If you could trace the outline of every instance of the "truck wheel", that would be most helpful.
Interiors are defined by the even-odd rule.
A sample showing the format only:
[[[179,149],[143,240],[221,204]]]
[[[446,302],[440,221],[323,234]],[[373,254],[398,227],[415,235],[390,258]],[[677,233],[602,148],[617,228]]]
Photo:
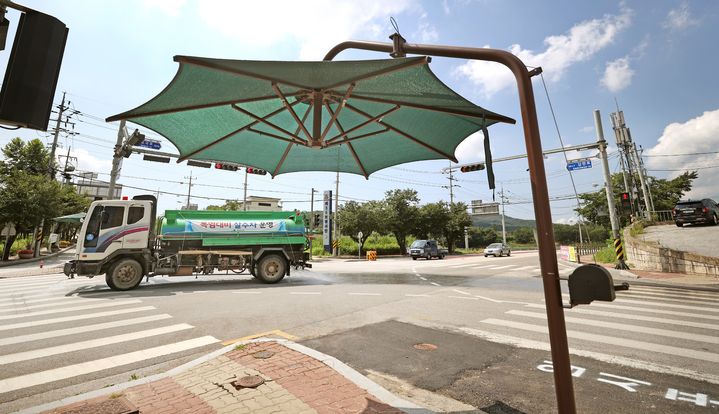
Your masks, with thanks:
[[[121,259],[112,266],[106,274],[106,284],[113,290],[124,291],[133,289],[139,285],[144,275],[143,274],[142,267],[135,259]]]
[[[263,283],[276,283],[283,279],[287,271],[287,263],[284,257],[277,254],[270,254],[262,257],[259,262],[257,270],[257,276]]]
[[[412,260],[417,260],[417,257],[414,257],[413,255]]]
[[[679,227],[683,227],[683,223],[681,222],[676,222],[676,226]]]

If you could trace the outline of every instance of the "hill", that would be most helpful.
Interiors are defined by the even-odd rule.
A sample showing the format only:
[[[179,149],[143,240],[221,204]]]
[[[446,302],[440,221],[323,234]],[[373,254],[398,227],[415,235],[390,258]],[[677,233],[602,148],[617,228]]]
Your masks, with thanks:
[[[498,230],[501,230],[501,215],[475,215],[471,216],[473,225],[475,227],[492,227]],[[515,230],[522,227],[535,228],[536,226],[534,220],[529,220],[514,218],[509,216],[505,216],[505,227],[508,232]]]

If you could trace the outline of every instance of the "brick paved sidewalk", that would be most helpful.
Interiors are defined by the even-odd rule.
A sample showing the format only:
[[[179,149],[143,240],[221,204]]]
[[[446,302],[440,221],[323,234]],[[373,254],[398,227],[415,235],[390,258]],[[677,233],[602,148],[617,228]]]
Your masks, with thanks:
[[[180,372],[151,381],[142,384],[114,390],[108,394],[53,408],[42,412],[55,414],[84,413],[129,413],[133,412],[162,414],[181,413],[207,414],[212,413],[322,413],[381,413],[428,412],[419,407],[396,397],[339,361],[298,344],[282,340],[271,340],[264,339],[225,349],[230,350]],[[257,388],[236,386],[238,380],[263,382]],[[389,404],[402,407],[404,411]]]

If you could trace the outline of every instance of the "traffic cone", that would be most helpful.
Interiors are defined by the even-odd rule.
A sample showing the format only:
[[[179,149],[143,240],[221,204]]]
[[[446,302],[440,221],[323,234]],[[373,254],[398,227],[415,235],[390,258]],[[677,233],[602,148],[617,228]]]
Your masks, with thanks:
[[[43,268],[44,264],[44,260],[40,260],[42,261],[39,261],[39,267],[42,268]]]

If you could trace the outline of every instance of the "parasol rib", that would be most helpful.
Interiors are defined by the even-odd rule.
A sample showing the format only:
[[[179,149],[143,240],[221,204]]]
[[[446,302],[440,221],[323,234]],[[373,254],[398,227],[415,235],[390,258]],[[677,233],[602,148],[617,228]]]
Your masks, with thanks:
[[[218,139],[207,144],[202,147],[187,154],[179,158],[177,162],[181,162],[215,145],[242,131],[250,128],[260,122],[256,120]],[[283,107],[272,112],[263,118],[268,118],[273,116],[282,111],[286,109]],[[295,105],[300,102],[298,101],[291,105]]]
[[[294,144],[289,142],[281,158],[275,168],[272,175],[274,179],[274,176],[278,173],[286,158],[291,149]],[[308,106],[307,110],[306,110],[300,123],[300,125],[304,125],[304,122],[309,114],[310,113],[311,107]],[[296,130],[296,133],[298,133],[300,128],[298,125],[298,130]]]
[[[397,65],[364,74],[351,79],[335,83],[335,84],[324,86],[323,89],[329,89],[344,85],[351,82],[355,82],[368,79],[382,75],[406,69],[407,68],[415,66],[428,64],[432,59],[427,56],[413,59],[409,58],[407,62]]]
[[[390,104],[401,105],[402,107],[406,107],[450,114],[475,118],[486,118],[486,119],[504,123],[515,124],[517,121],[512,118],[496,114],[480,114],[473,112],[441,107],[437,107],[402,101],[388,99],[378,98],[355,94],[351,97],[356,100],[364,100],[372,102],[386,103]]]
[[[277,85],[274,81],[272,84],[272,88],[275,92],[294,119],[298,125],[298,129],[296,133],[297,135],[301,129],[306,136],[308,140],[312,139],[309,132],[306,128],[303,122],[299,118],[292,107],[288,102],[285,96]]]
[[[298,142],[289,138],[284,137],[265,131],[258,130],[253,128],[248,128],[248,131],[261,135],[269,137],[293,144],[298,144]]]
[[[352,83],[349,87],[339,105],[337,111],[333,113],[328,104],[327,106],[328,112],[333,114],[325,129],[323,132],[320,140],[324,140],[331,127],[335,122],[339,114],[347,101],[351,95],[352,91],[356,84]]]
[[[373,122],[378,122],[385,116],[401,108],[400,106],[396,106],[374,117],[358,110],[361,115],[369,118],[369,119],[353,127],[348,130],[337,135],[326,141],[328,144],[341,138],[346,136],[346,135],[355,131]],[[350,106],[347,103],[346,106]]]
[[[303,144],[306,144],[306,141],[301,139],[300,137],[278,126],[273,123],[266,120],[265,117],[261,117],[248,111],[233,104],[232,107],[236,110],[264,124],[285,134],[291,138],[295,142]]]
[[[135,110],[128,111],[108,118],[106,118],[106,122],[113,122],[118,120],[127,119],[127,120],[135,118],[148,116],[161,115],[180,112],[199,109],[203,109],[228,105],[233,104],[247,103],[251,102],[262,101],[275,98],[277,96],[271,95],[263,96],[244,99],[239,100],[235,99],[225,101],[201,104],[185,106],[176,108],[151,111],[136,113],[131,113]],[[302,91],[300,91],[285,95],[286,97],[302,95]]]
[[[345,136],[343,140],[339,141],[335,141],[331,143],[329,143],[324,147],[330,147],[343,144],[345,143],[354,141],[360,139],[369,137],[387,132],[391,129],[385,126],[385,128],[380,130],[375,131],[348,138]]]
[[[366,179],[368,179],[369,175],[366,171],[354,148],[350,142],[347,139],[345,134],[345,139],[342,143],[347,143],[348,148],[363,174]],[[340,132],[344,134],[344,130],[339,121],[336,121],[337,127],[340,131]],[[325,104],[329,113],[333,113],[329,104]],[[339,110],[333,114],[333,118],[336,119],[336,114],[340,111]]]
[[[403,131],[384,122],[380,120],[377,120],[377,123],[386,127],[398,134],[444,157],[456,163],[459,161],[455,157],[444,152],[410,135]],[[370,119],[372,116],[349,104],[346,104],[347,107],[357,113]]]

